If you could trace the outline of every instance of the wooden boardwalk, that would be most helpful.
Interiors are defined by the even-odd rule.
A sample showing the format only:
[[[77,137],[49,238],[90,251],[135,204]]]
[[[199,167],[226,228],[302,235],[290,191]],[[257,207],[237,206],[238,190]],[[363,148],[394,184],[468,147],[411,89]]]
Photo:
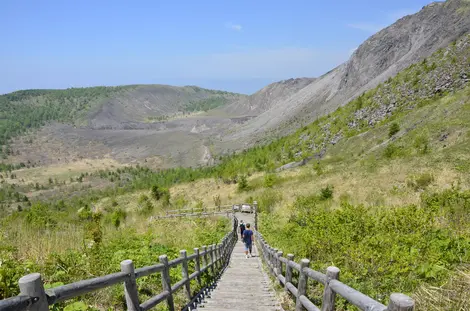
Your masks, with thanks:
[[[214,289],[210,297],[207,297],[203,305],[198,307],[199,310],[216,311],[227,310],[273,311],[282,310],[276,299],[274,291],[271,287],[269,278],[262,269],[261,259],[255,245],[253,245],[253,254],[256,256],[249,258],[245,258],[243,242],[239,240],[235,246],[229,265]],[[237,214],[237,218],[245,221],[253,226],[254,222],[252,214]]]

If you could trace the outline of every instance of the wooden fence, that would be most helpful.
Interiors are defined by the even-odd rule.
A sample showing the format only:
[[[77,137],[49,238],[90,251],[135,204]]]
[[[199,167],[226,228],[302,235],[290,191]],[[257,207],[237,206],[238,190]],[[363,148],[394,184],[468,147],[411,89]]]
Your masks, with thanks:
[[[159,257],[160,264],[135,269],[132,260],[125,260],[121,262],[121,272],[69,284],[45,290],[39,273],[29,274],[19,279],[20,292],[18,296],[0,301],[0,311],[20,311],[24,310],[39,311],[49,310],[48,306],[120,283],[124,283],[124,292],[128,311],[146,311],[166,300],[169,311],[174,311],[173,294],[182,287],[187,297],[193,304],[195,300],[190,288],[190,281],[196,279],[201,287],[208,284],[201,284],[201,274],[208,271],[214,279],[228,265],[233,248],[237,240],[237,232],[238,220],[233,216],[232,229],[218,245],[203,246],[202,251],[196,247],[193,254],[188,255],[186,250],[180,250],[180,257],[169,261],[166,254]],[[136,279],[150,275],[156,273],[161,273],[163,291],[145,302],[141,303],[139,299],[136,283]],[[172,285],[170,277],[170,269],[178,266],[182,266],[182,280]],[[195,273],[189,274],[188,265],[189,261],[194,261]]]
[[[294,262],[294,254],[288,254],[287,257],[283,257],[283,252],[268,245],[260,233],[256,231],[257,242],[262,253],[262,256],[269,269],[270,273],[279,281],[280,285],[284,287],[285,291],[292,294],[296,300],[296,311],[305,309],[309,311],[334,311],[336,295],[339,295],[355,306],[364,311],[410,311],[414,310],[414,301],[406,295],[397,293],[391,294],[388,306],[382,304],[339,281],[340,270],[336,267],[327,267],[326,274],[310,269],[308,259],[303,259],[298,263]],[[309,300],[306,295],[309,278],[324,285],[324,289],[321,309]],[[293,269],[299,273],[297,288],[292,282]]]
[[[166,210],[164,214],[150,217],[152,219],[163,219],[167,218],[190,217],[204,217],[218,215],[225,215],[229,216],[233,211],[232,205],[228,206],[205,207],[199,208],[190,208],[171,210]]]

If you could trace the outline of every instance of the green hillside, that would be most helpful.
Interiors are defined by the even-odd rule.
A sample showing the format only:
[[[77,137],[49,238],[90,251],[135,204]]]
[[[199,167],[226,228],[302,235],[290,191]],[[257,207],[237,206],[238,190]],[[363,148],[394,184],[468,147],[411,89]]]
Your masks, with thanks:
[[[257,200],[260,207],[260,229],[270,244],[297,256],[310,258],[312,268],[323,270],[332,264],[340,267],[342,281],[385,304],[390,292],[402,292],[413,296],[418,302],[417,310],[463,310],[460,306],[468,306],[470,245],[470,35],[412,66],[334,112],[300,129],[295,133],[271,143],[218,159],[217,166],[200,168],[178,168],[156,172],[142,166],[99,171],[93,174],[83,174],[77,182],[94,179],[105,180],[113,186],[102,189],[86,189],[85,194],[69,193],[61,190],[46,202],[33,199],[3,218],[0,235],[11,238],[1,240],[0,255],[6,259],[0,269],[0,297],[11,296],[19,291],[13,281],[33,267],[44,273],[47,284],[66,282],[80,278],[94,264],[96,274],[110,272],[119,262],[115,253],[132,255],[146,263],[142,256],[183,245],[213,241],[225,230],[223,222],[211,228],[211,236],[191,241],[182,239],[201,236],[199,229],[209,223],[197,223],[180,238],[171,232],[161,236],[158,226],[151,226],[148,233],[134,232],[128,228],[152,213],[162,212],[167,208],[210,205],[217,201],[226,204]],[[4,204],[9,208],[24,200],[24,193],[33,190],[24,186],[6,186],[4,181]],[[55,245],[44,245],[35,263],[27,259],[32,245],[22,246],[22,241],[40,239],[53,236]],[[70,114],[64,113],[44,113],[49,119],[70,120]],[[342,300],[336,310],[356,310]],[[128,241],[124,248],[116,250],[116,238]],[[109,293],[115,307],[122,302],[122,298]],[[81,241],[96,241],[96,247],[79,246]],[[302,165],[293,169],[278,169],[291,162]],[[125,239],[125,234],[140,240],[146,246]],[[308,294],[313,299],[320,296],[318,288]],[[94,259],[99,258],[106,266],[98,266]],[[166,228],[174,227],[177,223],[167,223]],[[69,239],[59,238],[65,231]],[[78,116],[85,108],[73,112]],[[86,301],[96,301],[99,297],[93,297]],[[143,287],[153,286],[146,282]]]
[[[174,100],[187,100],[182,106],[181,110],[186,112],[205,111],[228,103],[227,97],[235,98],[238,94],[222,91],[204,89],[196,86],[176,87],[155,85],[127,85],[129,86],[107,87],[73,88],[62,90],[26,90],[0,95],[0,155],[4,158],[12,153],[8,145],[12,138],[25,133],[30,130],[39,128],[48,122],[54,121],[76,125],[86,125],[90,115],[99,110],[106,102],[114,99],[125,100],[131,91],[139,92],[142,88],[147,92],[154,91],[157,95],[161,92],[167,92],[171,95],[161,94],[162,98],[174,96]],[[160,116],[154,119],[165,119],[169,116]],[[144,93],[142,100],[150,96]]]

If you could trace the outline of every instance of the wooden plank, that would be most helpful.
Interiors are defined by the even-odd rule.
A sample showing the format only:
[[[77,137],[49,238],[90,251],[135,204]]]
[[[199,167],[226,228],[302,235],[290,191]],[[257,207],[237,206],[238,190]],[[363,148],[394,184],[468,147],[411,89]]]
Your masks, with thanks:
[[[33,303],[29,306],[28,310],[33,311],[47,311],[49,310],[48,306],[48,302],[41,277],[40,273],[34,273],[21,277],[19,280],[20,295],[33,298]]]
[[[324,274],[320,272],[307,268],[308,269],[304,269],[308,276],[310,278],[324,285],[325,285],[327,280],[327,276]]]
[[[300,298],[300,297],[305,295],[306,293],[308,276],[303,269],[308,267],[310,262],[308,259],[302,259],[300,263],[300,268],[301,268],[299,273],[298,290],[296,302],[296,311],[302,311],[302,304]]]
[[[289,266],[299,272],[300,272],[301,266],[298,264],[292,261],[291,260],[288,264]]]
[[[168,264],[170,268],[174,267],[182,263],[184,259],[180,257],[176,258],[170,261],[169,262]]]
[[[161,272],[163,271],[164,267],[165,266],[161,264],[157,264],[155,265],[142,267],[142,268],[135,269],[135,272],[136,278],[139,278],[147,276],[154,273]]]
[[[0,301],[0,310],[3,311],[10,311],[27,310],[33,304],[35,300],[38,300],[34,297],[30,297],[25,295],[21,295],[13,297],[12,297],[1,300]]]
[[[174,311],[174,303],[172,294],[171,281],[170,277],[169,272],[170,267],[169,267],[167,255],[162,255],[159,257],[160,263],[164,265],[164,268],[162,272],[161,271],[162,286],[164,290],[165,291],[169,293],[166,299],[167,300],[167,304],[169,311]]]
[[[288,254],[287,257],[286,268],[285,285],[285,291],[288,291],[287,284],[292,282],[292,268],[288,263],[294,260],[294,255],[292,254]]]
[[[286,282],[286,287],[290,293],[292,293],[293,296],[296,297],[298,296],[298,291],[296,287],[291,283],[290,282]]]
[[[214,253],[215,245],[213,244],[209,246],[210,261],[210,265],[212,277],[215,277],[215,264]]]
[[[207,246],[204,245],[202,248],[203,248],[203,252],[202,253],[204,260],[204,271],[206,271],[209,266],[208,257],[208,250]]]
[[[151,309],[157,305],[161,302],[165,300],[171,294],[167,291],[165,291],[151,298],[145,302],[140,305],[140,307],[142,311],[146,311]]]
[[[383,311],[387,310],[387,307],[358,291],[337,280],[330,280],[329,286],[334,292],[340,295],[349,302],[362,310],[375,311]]]
[[[201,278],[200,274],[201,274],[200,262],[201,260],[199,252],[199,248],[194,248],[195,261],[195,272],[197,276],[197,280],[200,287],[202,285]]]
[[[125,260],[121,262],[121,271],[125,273],[129,274],[129,278],[124,282],[124,290],[127,308],[128,311],[140,311],[140,305],[138,295],[134,266],[132,260]]]
[[[332,280],[339,280],[339,278],[340,270],[336,267],[331,266],[327,268],[327,272],[326,276],[327,278],[324,290],[322,305],[322,310],[320,311],[334,311],[335,309],[335,299],[336,295],[334,291],[331,289],[329,285]]]
[[[390,295],[390,300],[387,311],[413,311],[415,306],[415,303],[413,299],[403,294],[398,293],[394,293]]]
[[[104,276],[77,282],[57,287],[52,289],[53,295],[51,304],[59,302],[91,292],[123,282],[129,279],[129,274],[124,272],[116,273]]]
[[[183,279],[179,281],[173,285],[172,286],[172,293],[174,293],[186,284],[186,279]]]
[[[320,309],[314,304],[305,296],[300,296],[300,300],[302,304],[303,307],[308,311],[320,311]]]
[[[185,291],[187,299],[190,300],[191,298],[190,282],[189,277],[188,263],[187,256],[187,251],[185,250],[181,250],[180,252],[180,256],[183,260],[182,261],[182,276],[185,286]]]

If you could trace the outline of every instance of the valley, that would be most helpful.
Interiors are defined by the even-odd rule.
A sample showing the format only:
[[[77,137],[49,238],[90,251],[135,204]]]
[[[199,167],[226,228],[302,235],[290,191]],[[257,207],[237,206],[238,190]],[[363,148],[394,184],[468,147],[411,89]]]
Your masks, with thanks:
[[[0,139],[2,160],[0,171],[0,299],[18,294],[17,279],[31,270],[42,272],[47,287],[114,272],[122,257],[133,258],[140,266],[151,264],[162,251],[176,258],[180,249],[217,242],[228,230],[228,222],[222,217],[152,220],[152,216],[163,214],[170,209],[196,208],[258,202],[260,231],[271,245],[302,258],[310,258],[312,267],[321,271],[332,265],[341,267],[341,281],[386,305],[390,292],[404,292],[417,302],[415,310],[468,311],[470,303],[470,2],[466,0],[449,0],[430,4],[415,14],[406,16],[367,39],[346,62],[319,77],[288,79],[271,84],[250,95],[205,89],[196,86],[136,85],[55,90],[29,90],[0,95]],[[59,311],[124,309],[125,302],[121,292],[110,289],[100,294],[88,294],[79,309],[69,309],[66,304],[57,305]],[[149,291],[161,290],[159,277],[140,280],[138,293],[149,298]],[[341,298],[335,307],[342,311],[359,310]],[[292,309],[292,298],[280,293],[279,299],[286,310]],[[307,297],[322,295],[322,287],[313,287]],[[178,307],[186,298],[177,296]],[[179,272],[171,277],[180,280]]]

